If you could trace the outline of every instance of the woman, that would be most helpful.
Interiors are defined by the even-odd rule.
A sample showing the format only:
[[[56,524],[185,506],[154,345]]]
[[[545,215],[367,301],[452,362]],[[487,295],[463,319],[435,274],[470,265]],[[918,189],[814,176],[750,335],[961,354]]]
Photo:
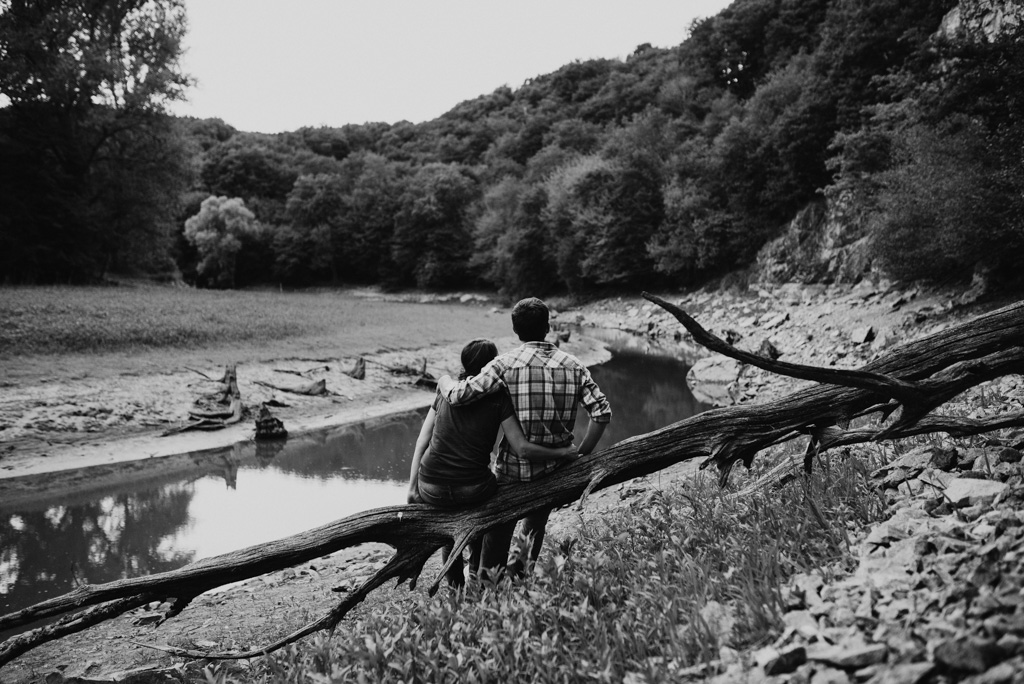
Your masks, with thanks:
[[[491,452],[501,427],[511,447],[525,459],[573,460],[577,455],[575,445],[559,448],[550,448],[530,443],[525,437],[507,392],[501,390],[465,406],[453,407],[438,393],[421,427],[414,451],[410,475],[408,503],[421,502],[448,508],[464,507],[484,501],[495,493],[497,485],[490,467]],[[462,349],[463,378],[478,374],[485,365],[497,356],[497,347],[487,339],[475,339]],[[461,586],[464,582],[462,562],[459,557],[446,577],[453,586]],[[473,575],[478,571],[481,539],[470,542],[470,570]],[[445,549],[445,560],[450,549]]]

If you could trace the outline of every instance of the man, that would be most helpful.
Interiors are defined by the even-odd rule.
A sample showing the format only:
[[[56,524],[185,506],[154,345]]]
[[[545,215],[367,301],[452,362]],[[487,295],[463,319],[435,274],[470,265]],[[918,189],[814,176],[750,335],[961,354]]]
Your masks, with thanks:
[[[544,340],[550,330],[548,307],[539,299],[530,297],[519,301],[512,310],[513,330],[524,344],[517,349],[499,356],[488,364],[478,375],[456,382],[446,375],[438,381],[438,391],[453,405],[458,406],[507,388],[527,441],[550,447],[564,447],[571,444],[578,407],[582,404],[590,417],[587,431],[577,450],[579,456],[592,452],[612,417],[608,401],[592,378],[588,369],[577,359]],[[538,458],[518,455],[503,436],[494,469],[498,485],[528,482],[544,477],[569,459]],[[482,566],[488,568],[504,568],[516,522],[493,529],[483,541]],[[550,510],[544,510],[523,518],[523,534],[532,539],[529,559],[531,563],[538,559]],[[522,573],[521,560],[513,569],[514,574]]]

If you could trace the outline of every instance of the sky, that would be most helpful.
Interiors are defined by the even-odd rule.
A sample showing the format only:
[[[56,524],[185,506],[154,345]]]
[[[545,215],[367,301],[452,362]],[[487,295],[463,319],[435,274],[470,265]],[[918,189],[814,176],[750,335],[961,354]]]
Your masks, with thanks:
[[[666,48],[681,43],[693,18],[714,16],[732,0],[386,0],[186,0],[189,25],[181,67],[198,81],[189,92],[189,101],[172,106],[173,113],[202,118],[218,117],[241,131],[272,133],[295,130],[304,126],[340,126],[351,123],[410,121],[416,123],[434,119],[460,103],[507,85],[515,90],[530,78],[551,72],[575,60],[628,57],[641,43]]]

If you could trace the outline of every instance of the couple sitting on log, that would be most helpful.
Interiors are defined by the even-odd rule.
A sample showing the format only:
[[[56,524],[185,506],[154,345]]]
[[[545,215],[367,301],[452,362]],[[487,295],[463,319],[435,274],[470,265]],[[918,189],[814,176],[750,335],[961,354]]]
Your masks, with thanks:
[[[411,469],[408,500],[449,508],[471,507],[493,496],[499,486],[516,485],[542,478],[566,462],[593,451],[612,415],[609,403],[580,360],[544,340],[550,330],[548,307],[538,298],[520,300],[511,311],[513,329],[523,343],[519,348],[499,356],[493,342],[482,339],[470,341],[462,351],[463,372],[458,383],[447,375],[438,380],[437,393],[417,439]],[[482,567],[498,578],[506,567],[516,521],[496,527],[470,544],[470,574],[475,576]],[[524,517],[522,533],[528,539],[530,564],[538,558],[550,509],[544,509]],[[573,445],[573,431],[578,405],[582,404],[591,419],[581,445]],[[446,578],[454,587],[464,584],[463,562],[457,558]],[[500,427],[504,433],[492,473],[490,469],[490,454]],[[527,562],[520,557],[509,570],[515,576],[523,573]]]

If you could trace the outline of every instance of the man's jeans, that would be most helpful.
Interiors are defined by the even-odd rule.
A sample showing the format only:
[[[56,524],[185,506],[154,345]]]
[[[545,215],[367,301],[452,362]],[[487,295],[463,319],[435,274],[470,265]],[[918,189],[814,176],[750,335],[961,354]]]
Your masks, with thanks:
[[[509,552],[517,521],[493,528],[484,535],[480,565],[495,580],[499,579],[507,566],[509,575],[518,579],[538,560],[545,533],[545,529],[551,510],[547,509],[529,515],[523,518],[522,534],[529,544],[528,561],[520,553],[512,563],[508,562]]]

